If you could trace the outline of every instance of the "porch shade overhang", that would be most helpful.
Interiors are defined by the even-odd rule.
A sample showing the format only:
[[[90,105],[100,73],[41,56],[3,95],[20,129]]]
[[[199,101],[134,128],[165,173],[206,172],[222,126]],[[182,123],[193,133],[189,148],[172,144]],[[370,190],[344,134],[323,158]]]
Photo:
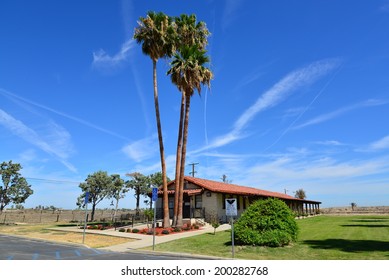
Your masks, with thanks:
[[[190,190],[184,190],[183,193],[190,196],[201,194],[202,194],[204,190],[202,189],[194,189]],[[168,194],[171,195],[175,193],[175,190],[168,190]],[[163,191],[161,190],[159,190],[158,193],[158,195],[163,195]]]

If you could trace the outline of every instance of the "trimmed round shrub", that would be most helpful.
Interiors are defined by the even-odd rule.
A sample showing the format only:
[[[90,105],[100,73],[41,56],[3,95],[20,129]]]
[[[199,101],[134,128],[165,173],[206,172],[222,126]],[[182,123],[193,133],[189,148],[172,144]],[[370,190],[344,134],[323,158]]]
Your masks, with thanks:
[[[119,232],[125,232],[127,230],[123,228],[121,228],[120,227]]]
[[[132,228],[132,233],[139,233],[140,230],[136,228],[134,228],[133,230]]]
[[[165,229],[160,232],[163,234],[170,234],[170,231],[166,229]]]
[[[258,200],[248,207],[248,208],[237,221],[234,227],[235,235],[235,240],[238,244],[245,245],[267,246],[272,247],[279,247],[287,245],[291,242],[297,240],[298,231],[298,227],[293,213],[287,205],[281,200],[273,198],[269,198],[264,200]]]

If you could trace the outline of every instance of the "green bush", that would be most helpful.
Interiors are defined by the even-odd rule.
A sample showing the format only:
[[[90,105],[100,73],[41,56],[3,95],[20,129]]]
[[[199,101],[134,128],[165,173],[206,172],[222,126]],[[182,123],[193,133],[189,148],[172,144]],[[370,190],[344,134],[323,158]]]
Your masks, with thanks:
[[[235,240],[238,244],[277,247],[288,245],[291,241],[297,241],[298,227],[293,213],[290,209],[283,201],[273,198],[269,198],[264,200],[259,200],[253,203],[242,215],[235,224]]]
[[[161,233],[164,234],[170,234],[170,231],[166,229],[164,229],[164,231],[163,229]]]
[[[132,228],[132,233],[139,233],[140,230],[136,228],[134,228],[133,230]]]

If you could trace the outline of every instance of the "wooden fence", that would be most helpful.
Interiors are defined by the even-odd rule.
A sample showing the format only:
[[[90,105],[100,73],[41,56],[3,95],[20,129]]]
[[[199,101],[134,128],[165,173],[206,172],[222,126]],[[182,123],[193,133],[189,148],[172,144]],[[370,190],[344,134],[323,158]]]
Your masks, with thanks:
[[[15,223],[51,223],[76,222],[81,222],[85,220],[85,210],[35,210],[29,209],[27,210],[6,210],[0,213],[0,224]],[[110,209],[110,210],[99,210],[95,210],[94,219],[96,221],[106,221],[108,222],[113,220],[114,211]],[[135,213],[134,211],[118,211],[116,216],[116,220],[131,220]],[[88,209],[88,216],[92,212]],[[137,219],[142,219],[142,216]]]

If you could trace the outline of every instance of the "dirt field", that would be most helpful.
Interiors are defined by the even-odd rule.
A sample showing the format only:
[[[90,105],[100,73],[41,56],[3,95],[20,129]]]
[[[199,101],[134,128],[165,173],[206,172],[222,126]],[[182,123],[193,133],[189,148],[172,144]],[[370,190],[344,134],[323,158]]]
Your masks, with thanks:
[[[353,210],[351,206],[347,206],[345,207],[339,207],[325,208],[320,210],[322,214],[332,214],[336,215],[351,214],[355,215],[374,214],[389,214],[389,206],[381,206],[365,207],[361,206],[361,207],[357,206]]]
[[[82,244],[82,240],[83,238],[82,233],[64,232],[52,230],[48,229],[56,227],[56,224],[7,224],[9,225],[0,224],[0,233],[23,236],[28,237],[41,239],[60,242],[66,242],[71,243]],[[95,234],[86,234],[85,240],[84,244],[92,248],[99,248],[119,244],[130,242],[133,239],[127,238],[122,238],[110,236]]]
[[[53,223],[60,222],[58,223],[69,222],[78,222],[82,223],[85,219],[85,210],[47,210],[27,209],[25,210],[4,210],[0,215],[0,224],[13,223]],[[99,221],[111,221],[114,213],[112,209],[106,210],[101,210],[99,209],[95,211],[94,220]],[[120,219],[121,217],[129,219],[134,213],[130,211],[118,211],[117,218]],[[91,211],[88,211],[89,216]]]

